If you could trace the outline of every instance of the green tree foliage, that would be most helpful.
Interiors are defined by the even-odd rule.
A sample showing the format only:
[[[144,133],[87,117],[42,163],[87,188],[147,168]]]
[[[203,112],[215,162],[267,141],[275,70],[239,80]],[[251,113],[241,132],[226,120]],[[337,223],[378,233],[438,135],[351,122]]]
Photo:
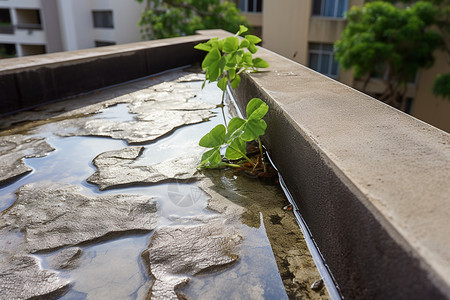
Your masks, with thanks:
[[[139,2],[146,2],[146,9],[142,14],[138,25],[140,26],[143,39],[157,39],[195,34],[195,30],[210,29],[223,29],[230,32],[235,32],[239,30],[239,24],[248,25],[247,20],[241,15],[235,4],[227,1],[213,0],[136,0]]]
[[[434,50],[442,44],[442,39],[439,33],[429,28],[436,23],[437,8],[429,2],[419,1],[405,8],[400,8],[383,1],[367,2],[363,7],[353,7],[347,14],[348,24],[343,33],[340,40],[335,43],[336,56],[342,68],[347,69],[354,68],[354,75],[359,78],[366,77],[365,88],[371,76],[375,74],[380,74],[385,84],[385,89],[379,99],[398,108],[405,109],[405,96],[407,84],[413,81],[419,69],[430,67],[434,63],[433,54]]]
[[[437,13],[435,17],[436,22],[435,24],[441,35],[444,42],[442,45],[442,50],[446,52],[449,66],[450,66],[450,0],[428,0],[428,2],[434,5],[437,9]],[[433,94],[440,96],[450,99],[450,72],[445,74],[440,74],[437,76],[433,86]],[[417,2],[417,0],[404,0],[400,2],[408,4]],[[398,0],[387,0],[393,3],[399,2]]]

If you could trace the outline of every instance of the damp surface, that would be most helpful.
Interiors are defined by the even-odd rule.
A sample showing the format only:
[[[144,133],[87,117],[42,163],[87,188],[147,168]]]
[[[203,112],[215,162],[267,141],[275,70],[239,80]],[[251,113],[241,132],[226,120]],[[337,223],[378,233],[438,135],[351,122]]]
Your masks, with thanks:
[[[283,208],[288,203],[279,187],[274,183],[264,183],[233,170],[213,170],[197,173],[194,165],[179,174],[163,174],[155,181],[131,180],[100,190],[99,186],[88,182],[88,178],[98,171],[108,172],[119,163],[127,163],[120,173],[133,172],[188,156],[200,158],[202,152],[197,141],[213,127],[223,122],[221,109],[214,106],[221,102],[221,92],[214,84],[208,84],[202,91],[202,75],[177,71],[131,83],[24,113],[22,121],[19,114],[0,122],[0,139],[12,135],[24,135],[28,138],[43,138],[54,150],[41,157],[23,157],[23,163],[32,170],[0,185],[1,230],[3,251],[0,260],[14,270],[11,256],[32,257],[41,271],[47,271],[60,281],[59,286],[43,283],[34,296],[42,296],[51,299],[146,299],[149,295],[153,298],[224,299],[329,299],[325,289],[314,291],[309,286],[320,278],[292,212]],[[24,197],[27,188],[43,194],[46,201],[62,210],[62,214],[83,220],[77,213],[77,202],[71,212],[61,208],[69,199],[105,197],[115,198],[144,197],[156,202],[156,213],[152,217],[156,228],[131,224],[127,227],[108,231],[110,222],[102,223],[103,212],[98,210],[98,224],[93,224],[96,230],[108,233],[92,237],[80,237],[74,242],[41,251],[30,250],[30,242],[23,233],[40,226],[47,226],[55,220],[33,220],[33,225],[23,224],[16,220],[19,212],[32,219],[27,213],[27,208],[15,207],[18,197]],[[120,138],[127,133],[122,131],[119,135],[106,133],[99,119],[106,121],[111,131],[147,129],[149,134],[139,137],[140,154],[130,159],[125,151],[134,145],[132,141]],[[179,125],[164,121],[165,131],[153,129],[159,125],[158,112],[151,111],[153,102],[179,120]],[[105,165],[105,170],[99,170],[94,164],[95,158],[106,153],[117,153],[125,154]],[[133,206],[129,205],[129,220],[145,217],[146,212],[142,205]],[[180,255],[179,260],[163,253],[152,253],[152,246]],[[196,248],[196,239],[200,244],[204,241],[205,252]],[[49,186],[48,200],[42,189]],[[225,107],[225,116],[228,120],[232,117]],[[7,296],[16,297],[12,288]],[[184,117],[181,111],[187,111],[188,117]],[[181,237],[178,242],[170,236]],[[4,277],[0,272],[0,286]],[[188,245],[183,249],[178,245]]]

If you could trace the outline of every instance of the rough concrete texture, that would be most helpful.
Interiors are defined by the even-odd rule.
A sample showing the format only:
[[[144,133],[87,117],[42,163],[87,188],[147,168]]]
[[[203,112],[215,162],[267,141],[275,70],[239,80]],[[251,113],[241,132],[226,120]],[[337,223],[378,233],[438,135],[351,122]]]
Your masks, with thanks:
[[[226,218],[226,223],[241,222],[252,228],[263,226],[269,240],[278,269],[289,299],[308,299],[323,300],[331,298],[324,287],[315,291],[311,289],[311,285],[317,280],[321,278],[318,272],[296,220],[291,210],[281,209],[288,203],[278,186],[269,184],[263,184],[259,181],[246,177],[238,172],[230,170],[219,174],[213,170],[205,174],[207,178],[202,181],[202,189],[212,197],[208,202],[208,209],[224,214]],[[245,297],[246,293],[252,290],[251,286],[247,284],[235,297]],[[256,280],[252,285],[264,291],[264,287]],[[209,292],[210,298],[221,297],[213,292]],[[249,293],[248,298],[256,298],[257,292],[253,294]],[[255,270],[251,271],[256,278]],[[235,180],[236,176],[239,176],[239,180]]]
[[[17,199],[13,206],[2,216],[3,222],[9,227],[16,228],[25,234],[24,236],[28,251],[33,252],[46,250],[46,251],[70,245],[75,245],[101,238],[108,234],[139,230],[144,231],[152,231],[157,225],[156,202],[147,196],[139,195],[111,195],[99,197],[89,197],[79,193],[79,188],[72,186],[59,187],[54,185],[50,186],[40,186],[36,184],[29,184],[22,187],[16,192]]]
[[[98,185],[101,190],[121,187],[126,186],[152,184],[170,180],[194,180],[202,177],[198,174],[195,174],[198,163],[198,156],[194,156],[182,157],[171,160],[150,166],[140,164],[136,161],[142,153],[145,147],[139,146],[133,146],[119,150],[106,152],[99,155],[92,162],[98,170],[86,180],[89,182]]]
[[[41,269],[36,258],[26,255],[15,255],[8,258],[8,260],[0,259],[0,299],[51,299],[63,293],[69,287],[69,281],[59,278],[55,272],[44,270]]]
[[[320,248],[336,277],[346,297],[392,297],[396,298],[433,297],[443,298],[450,295],[450,219],[450,135],[379,102],[350,88],[262,48],[258,54],[270,64],[270,72],[252,74],[244,77],[236,93],[243,111],[246,102],[253,97],[261,97],[270,105],[270,111],[266,118],[268,125],[265,142],[277,166],[281,172]]]
[[[117,121],[94,118],[79,118],[66,120],[62,121],[62,128],[65,128],[59,134],[62,136],[71,136],[75,135],[84,136],[105,136],[113,138],[126,140],[129,144],[143,143],[147,143],[170,133],[175,129],[181,126],[203,122],[213,116],[210,110],[214,108],[215,105],[199,101],[194,99],[197,91],[182,82],[192,79],[187,78],[176,82],[163,83],[127,95],[115,100],[115,103],[123,103],[128,102],[129,112],[136,114],[134,121]],[[95,111],[91,111],[91,113],[98,112],[98,107]]]
[[[70,247],[61,250],[57,254],[53,256],[47,261],[49,270],[50,269],[55,269],[59,270],[64,269],[73,269],[79,266],[79,260],[82,254],[82,249],[78,247]]]
[[[54,150],[43,138],[30,138],[29,136],[21,135],[11,135],[7,136],[0,136],[0,186],[9,183],[15,179],[33,170],[25,164],[23,160],[25,158],[40,157],[46,156],[50,152]]]
[[[151,299],[178,299],[175,289],[188,282],[190,276],[194,275],[206,270],[210,272],[220,267],[235,262],[238,258],[236,246],[240,242],[241,238],[232,228],[224,226],[223,220],[219,219],[220,220],[210,221],[206,224],[194,225],[170,226],[158,228],[152,236],[148,250],[144,255],[149,264],[150,271],[155,280],[151,289]]]

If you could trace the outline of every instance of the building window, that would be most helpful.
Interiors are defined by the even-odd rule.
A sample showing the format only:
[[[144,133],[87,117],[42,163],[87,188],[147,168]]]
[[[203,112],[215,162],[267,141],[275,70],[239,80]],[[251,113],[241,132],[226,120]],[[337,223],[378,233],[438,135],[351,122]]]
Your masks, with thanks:
[[[348,7],[348,0],[313,0],[313,8],[312,15],[317,16],[330,17],[339,18],[343,18],[345,12],[347,11]]]
[[[116,43],[115,42],[105,41],[95,41],[95,47],[100,47],[107,46],[116,45]]]
[[[333,44],[329,44],[309,43],[309,66],[310,68],[330,77],[335,78],[338,76],[339,67],[334,57]]]
[[[10,58],[15,57],[17,56],[15,44],[0,44],[0,59],[6,58]]]
[[[93,11],[93,19],[94,27],[97,28],[114,28],[113,17],[113,12],[111,11]]]
[[[239,7],[242,12],[253,13],[261,13],[262,11],[262,0],[240,0],[239,3]]]
[[[14,28],[12,25],[11,21],[10,10],[8,9],[0,9],[0,34],[13,34],[14,32]]]
[[[18,25],[17,23],[17,28],[20,29],[24,29],[31,30],[35,29],[40,30],[42,29],[41,19],[40,15],[40,11],[36,9],[17,9],[16,11],[17,19]]]

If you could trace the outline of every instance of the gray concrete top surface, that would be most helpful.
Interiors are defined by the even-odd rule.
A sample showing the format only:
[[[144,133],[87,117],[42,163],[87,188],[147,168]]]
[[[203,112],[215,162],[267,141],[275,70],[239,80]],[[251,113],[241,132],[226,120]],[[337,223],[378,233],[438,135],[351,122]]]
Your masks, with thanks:
[[[168,45],[181,44],[187,42],[201,42],[202,40],[211,38],[219,34],[224,35],[224,31],[216,31],[202,31],[202,35],[189,36],[183,37],[162,39],[158,40],[147,41],[103,47],[92,48],[72,51],[29,56],[16,58],[4,59],[0,59],[0,74],[4,74],[15,73],[23,69],[30,69],[44,66],[46,67],[54,65],[58,65],[76,62],[79,60],[85,60],[90,58],[94,59],[111,55],[133,55],[136,50],[151,48],[163,47]]]
[[[257,54],[270,64],[269,72],[254,73],[249,76],[264,93],[278,104],[286,118],[322,156],[341,179],[345,182],[396,240],[419,257],[421,262],[427,264],[450,286],[450,134],[436,128],[386,105],[368,96],[285,58],[261,48]]]

